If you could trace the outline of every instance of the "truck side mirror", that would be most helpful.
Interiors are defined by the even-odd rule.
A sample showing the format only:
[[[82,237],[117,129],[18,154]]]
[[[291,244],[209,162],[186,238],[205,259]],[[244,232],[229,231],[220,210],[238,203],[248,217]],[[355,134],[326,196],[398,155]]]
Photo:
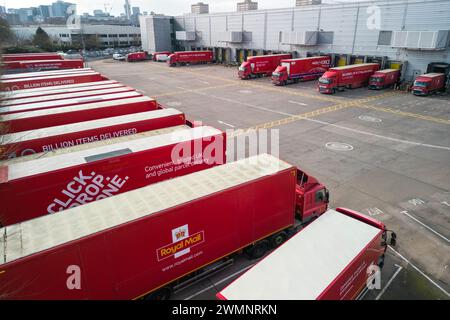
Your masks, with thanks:
[[[393,231],[391,234],[390,245],[395,247],[396,246],[397,238],[396,234]]]

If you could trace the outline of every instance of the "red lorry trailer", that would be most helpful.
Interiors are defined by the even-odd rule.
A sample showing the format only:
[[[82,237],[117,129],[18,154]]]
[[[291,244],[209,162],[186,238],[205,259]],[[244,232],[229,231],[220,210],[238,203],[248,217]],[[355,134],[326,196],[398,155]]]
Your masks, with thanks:
[[[273,71],[277,68],[282,60],[288,59],[292,59],[292,54],[277,54],[273,55],[268,55],[247,57],[246,61],[242,63],[238,70],[238,77],[241,79],[246,79],[271,75]]]
[[[171,53],[170,51],[162,51],[160,52],[154,52],[152,56],[152,60],[155,61],[163,61],[163,62],[167,61],[168,58]]]
[[[17,54],[3,54],[2,56],[2,60],[6,62],[7,61],[29,60],[62,60],[63,58],[62,56],[56,53],[19,53]]]
[[[223,164],[225,160],[225,133],[210,127],[197,127],[157,136],[133,140],[51,157],[27,161],[0,168],[2,179],[0,185],[0,197],[2,204],[0,211],[1,224],[5,226],[31,219],[44,215],[61,211],[145,186],[149,184],[207,168],[211,166]],[[192,155],[186,155],[186,150]]]
[[[382,268],[387,247],[387,231],[384,224],[357,212],[341,208],[334,210],[329,210],[312,223],[299,232],[221,291],[216,297],[223,300],[355,300],[364,290],[368,281],[373,280],[373,272]],[[396,235],[392,234],[391,241],[395,242]]]
[[[3,63],[3,68],[7,70],[13,70],[17,69],[28,70],[44,70],[67,69],[78,69],[84,67],[84,60],[79,60],[73,59],[75,60],[35,60],[13,61],[8,61]]]
[[[10,91],[26,89],[39,88],[72,84],[100,81],[105,80],[105,79],[101,74],[93,72],[95,73],[75,73],[59,75],[38,77],[15,79],[0,81],[0,87],[2,87],[2,90]]]
[[[398,69],[386,69],[377,71],[370,77],[368,88],[371,89],[383,89],[385,88],[394,86],[399,81],[400,77],[400,70]]]
[[[217,266],[231,260],[230,255],[243,250],[247,252],[269,242],[276,246],[279,235],[292,228],[295,223],[294,214],[296,168],[267,154],[254,157],[192,173],[78,207],[53,215],[48,215],[1,229],[0,264],[2,283],[0,294],[6,299],[132,299],[149,295],[153,298],[167,298],[172,290],[181,288],[195,271],[196,278],[214,271]],[[67,284],[70,276],[67,272],[69,266],[77,266],[82,272],[80,289],[68,291]]]
[[[79,95],[84,94],[84,96],[105,94],[105,92],[110,92],[106,90],[114,90],[112,89],[127,91],[136,91],[135,89],[128,87],[121,83],[113,83],[111,84],[105,84],[97,86],[93,86],[68,89],[55,90],[49,91],[43,90],[40,92],[36,92],[20,94],[12,94],[8,95],[5,99],[1,100],[0,105],[4,106],[15,105],[25,103],[31,103],[34,101],[43,101],[60,100],[68,97],[71,95]]]
[[[278,85],[284,85],[294,83],[301,81],[305,81],[312,80],[319,78],[325,71],[327,71],[330,65],[330,57],[326,56],[320,56],[316,57],[311,57],[295,59],[290,59],[282,60],[279,66],[275,70],[272,74],[272,80],[273,84]]]
[[[425,96],[436,92],[444,89],[445,85],[445,74],[441,73],[429,73],[427,74],[421,75],[417,77],[411,89],[414,95],[419,96],[417,95]]]
[[[121,116],[75,123],[61,126],[51,127],[3,135],[0,144],[0,159],[5,159],[37,153],[50,151],[56,149],[97,141],[113,138],[124,134],[128,135],[142,132],[155,130],[167,127],[182,125],[186,123],[184,114],[178,110],[172,109],[160,109],[158,110],[131,114]]]
[[[320,93],[334,94],[338,89],[340,91],[345,89],[343,88],[358,88],[367,85],[370,77],[377,71],[379,70],[380,66],[378,63],[365,63],[363,64],[357,64],[331,68],[326,72],[323,75],[319,80],[317,86]]]
[[[8,104],[5,101],[5,106],[0,107],[0,115],[10,114],[31,111],[55,108],[67,106],[71,106],[80,105],[88,103],[100,102],[107,101],[137,97],[142,96],[142,94],[135,91],[131,88],[123,90],[122,88],[127,88],[126,86],[121,88],[117,88],[104,90],[99,90],[105,92],[102,94],[88,94],[82,93],[70,94],[64,99],[45,101],[39,101],[41,100],[45,100],[45,96],[41,97],[36,97],[37,102],[32,103],[28,103],[29,99],[22,104]]]
[[[60,94],[67,93],[72,93],[85,91],[98,90],[104,89],[121,87],[125,86],[125,85],[114,80],[106,80],[104,81],[98,81],[91,83],[82,83],[74,85],[67,85],[57,86],[42,88],[29,89],[12,91],[4,92],[4,95],[0,99],[0,101],[15,99],[22,99],[41,96]]]
[[[167,60],[167,64],[172,67],[174,66],[181,65],[189,64],[204,63],[213,62],[213,51],[182,51],[180,52],[175,52],[172,54],[170,54]]]
[[[148,59],[148,56],[146,52],[135,52],[131,53],[128,53],[126,56],[126,61],[128,62],[132,62],[143,61]]]
[[[28,78],[39,77],[57,75],[62,75],[76,73],[85,73],[83,72],[91,73],[95,73],[95,71],[90,68],[82,68],[78,69],[70,69],[58,70],[40,71],[28,72],[9,74],[4,75],[0,76],[0,80],[8,80],[24,78]]]
[[[0,129],[3,132],[12,133],[62,125],[123,115],[154,110],[159,109],[156,100],[143,96],[134,98],[122,99],[71,106],[23,112],[11,114],[3,115],[0,120]]]

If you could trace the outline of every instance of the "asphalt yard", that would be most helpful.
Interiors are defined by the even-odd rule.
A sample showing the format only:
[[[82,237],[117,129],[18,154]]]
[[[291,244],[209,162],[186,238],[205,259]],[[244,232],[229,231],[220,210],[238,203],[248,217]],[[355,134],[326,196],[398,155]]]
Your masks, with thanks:
[[[411,94],[392,90],[373,91],[366,88],[349,90],[332,95],[322,95],[315,90],[315,81],[276,87],[266,78],[242,81],[237,78],[237,69],[216,65],[201,65],[170,68],[166,64],[154,62],[128,63],[103,60],[92,62],[90,66],[109,77],[140,90],[166,107],[173,107],[186,113],[188,119],[228,131],[229,137],[237,138],[252,129],[266,129],[270,138],[279,141],[279,157],[314,176],[329,188],[331,196],[331,207],[348,207],[380,220],[397,233],[398,241],[395,248],[389,248],[385,267],[382,272],[381,289],[368,291],[363,299],[449,299],[450,283],[450,96],[436,95],[428,97],[416,97]],[[174,299],[214,299],[217,292],[255,262],[239,256],[232,266],[174,295]],[[229,161],[238,155],[228,152]]]

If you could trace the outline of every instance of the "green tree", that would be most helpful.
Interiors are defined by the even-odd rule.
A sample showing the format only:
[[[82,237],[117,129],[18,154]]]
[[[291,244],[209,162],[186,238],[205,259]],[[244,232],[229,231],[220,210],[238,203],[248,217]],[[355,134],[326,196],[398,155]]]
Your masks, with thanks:
[[[8,44],[14,39],[13,32],[12,32],[8,22],[5,19],[1,18],[0,19],[0,48],[3,47]]]
[[[40,27],[38,27],[36,31],[36,33],[33,38],[33,44],[38,47],[47,50],[51,50],[52,48],[52,41],[48,34]]]

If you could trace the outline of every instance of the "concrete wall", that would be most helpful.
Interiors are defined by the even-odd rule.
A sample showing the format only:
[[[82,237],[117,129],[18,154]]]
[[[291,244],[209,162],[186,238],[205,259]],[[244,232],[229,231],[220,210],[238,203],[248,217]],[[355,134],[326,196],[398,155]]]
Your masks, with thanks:
[[[163,16],[140,16],[140,22],[142,45],[143,50],[150,52],[163,51],[172,51],[172,36],[171,17]]]

